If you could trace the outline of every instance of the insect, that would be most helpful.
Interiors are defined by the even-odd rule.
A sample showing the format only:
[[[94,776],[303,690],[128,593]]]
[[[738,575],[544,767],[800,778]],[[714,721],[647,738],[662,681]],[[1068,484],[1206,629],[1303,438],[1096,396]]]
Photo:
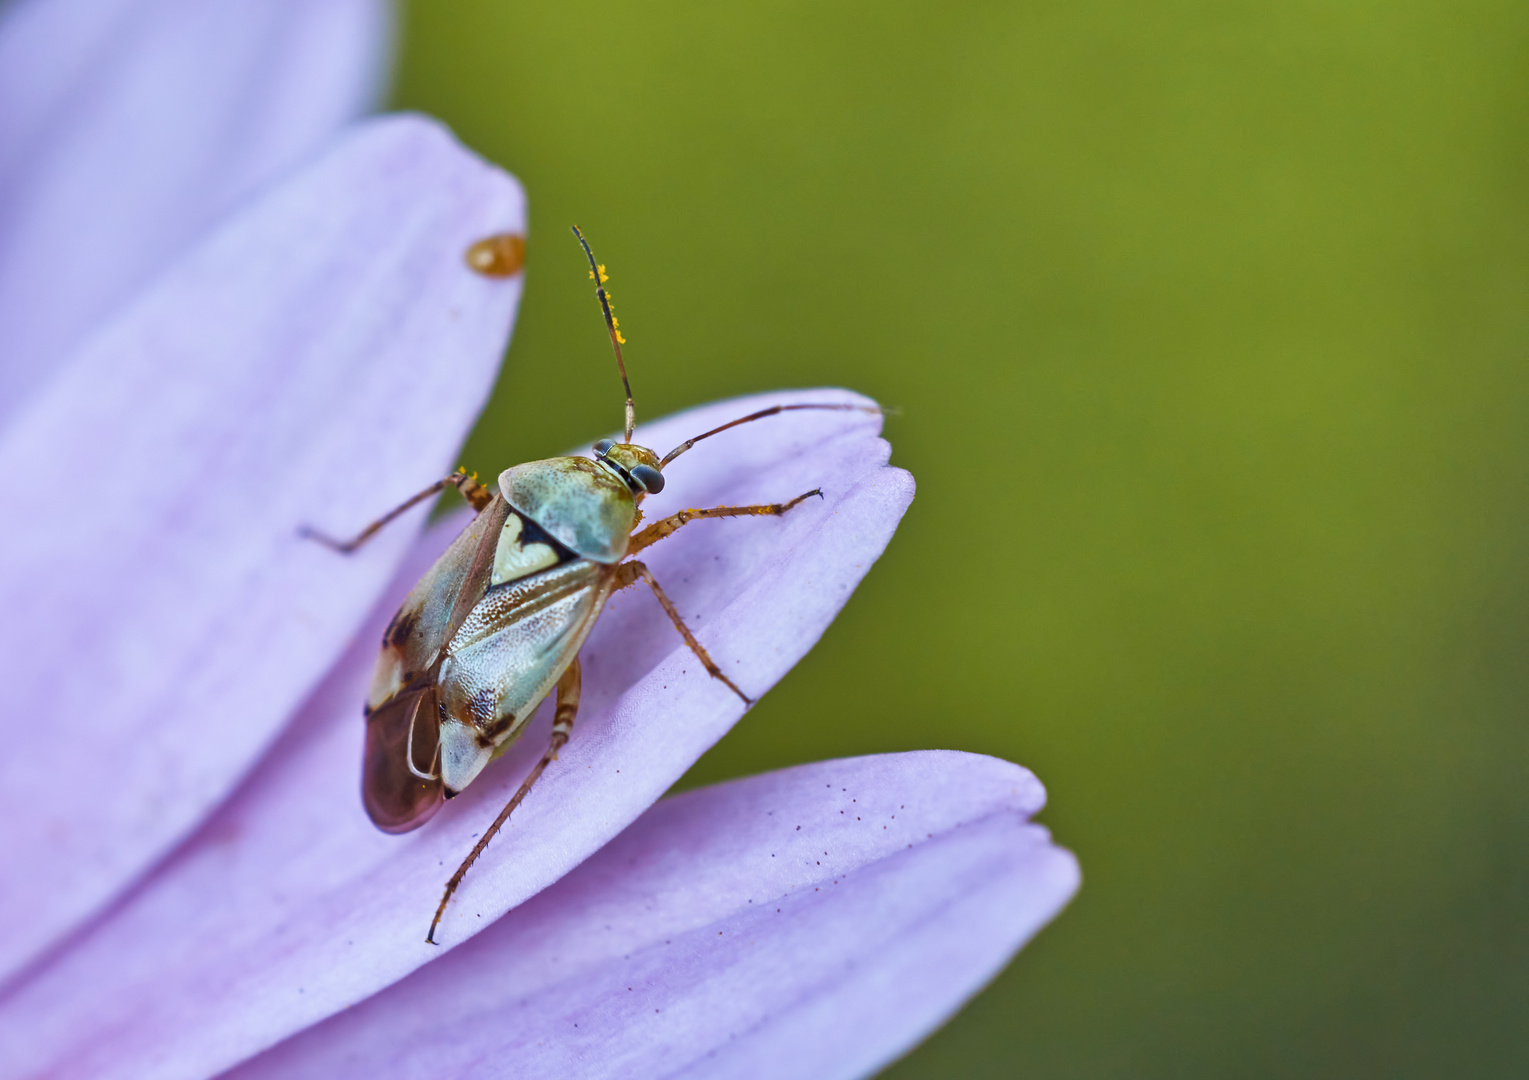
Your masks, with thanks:
[[[707,518],[782,515],[822,491],[816,488],[781,503],[685,510],[638,529],[644,496],[664,489],[664,468],[699,442],[731,428],[789,411],[814,409],[876,411],[871,407],[836,403],[777,404],[689,438],[663,456],[632,442],[636,413],[604,272],[581,232],[573,227],[589,266],[626,395],[624,440],[600,439],[590,457],[559,457],[517,465],[503,471],[492,488],[459,469],[384,515],[345,543],[305,528],[305,535],[343,553],[352,553],[401,513],[450,487],[457,489],[478,514],[412,590],[386,630],[367,701],[362,795],[369,818],[384,832],[401,833],[420,827],[519,737],[548,693],[557,693],[548,749],[448,881],[425,939],[430,944],[453,894],[470,868],[570,737],[581,695],[580,650],[610,595],[640,581],[646,583],[683,640],[709,673],[750,706],[754,701],[713,662],[638,554],[690,522]]]

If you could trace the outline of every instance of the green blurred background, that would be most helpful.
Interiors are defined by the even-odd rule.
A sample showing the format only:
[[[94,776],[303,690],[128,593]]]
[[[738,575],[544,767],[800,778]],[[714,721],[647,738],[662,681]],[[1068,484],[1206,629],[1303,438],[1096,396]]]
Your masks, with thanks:
[[[1052,793],[1043,820],[1082,858],[1086,884],[1074,904],[964,1013],[888,1073],[894,1077],[1501,1077],[1529,1075],[1529,536],[1529,9],[1520,3],[826,3],[529,5],[463,0],[407,8],[396,104],[434,112],[528,187],[532,228],[525,302],[502,382],[464,457],[480,471],[563,450],[618,421],[617,389],[569,223],[579,222],[610,266],[643,415],[772,387],[847,384],[905,409],[887,432],[920,493],[891,547],[818,648],[685,781],[693,784],[829,756],[936,746],[990,752],[1033,767]]]

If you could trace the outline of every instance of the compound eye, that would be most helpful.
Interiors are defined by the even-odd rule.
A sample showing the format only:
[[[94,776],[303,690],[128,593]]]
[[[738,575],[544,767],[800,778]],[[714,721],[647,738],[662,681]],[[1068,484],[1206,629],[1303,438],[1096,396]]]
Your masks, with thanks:
[[[629,475],[644,488],[647,492],[656,494],[662,490],[665,482],[662,473],[656,468],[643,464],[639,464],[631,469]]]
[[[615,441],[608,438],[599,441],[593,446],[593,450],[597,457],[606,457],[615,444]]]

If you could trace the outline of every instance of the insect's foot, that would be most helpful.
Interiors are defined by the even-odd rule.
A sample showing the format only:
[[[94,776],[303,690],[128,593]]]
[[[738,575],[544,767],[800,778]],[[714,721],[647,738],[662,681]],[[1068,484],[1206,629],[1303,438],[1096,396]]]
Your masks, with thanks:
[[[756,702],[743,692],[735,683],[719,670],[712,672],[714,676],[722,681],[742,700],[746,707],[749,707]]]
[[[782,515],[806,500],[814,496],[824,499],[825,497],[821,488],[815,488],[773,508],[772,512],[778,515]]]
[[[299,538],[315,542],[338,553],[349,554],[355,549],[353,545],[337,540],[307,525],[301,525],[296,532]]]

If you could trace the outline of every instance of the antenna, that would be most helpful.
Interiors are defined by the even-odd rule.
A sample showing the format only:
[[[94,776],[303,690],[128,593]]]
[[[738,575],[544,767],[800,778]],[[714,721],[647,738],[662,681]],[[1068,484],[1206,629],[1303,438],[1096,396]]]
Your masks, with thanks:
[[[573,224],[572,229],[587,257],[590,265],[590,277],[596,281],[596,291],[608,330],[626,395],[625,410],[625,434],[624,441],[630,443],[635,427],[635,410],[632,392],[619,345],[625,342],[619,333],[617,320],[613,316],[609,295],[603,285],[608,280],[604,266],[597,263],[587,242],[577,226]]]
[[[659,464],[660,469],[691,448],[698,442],[740,425],[791,411],[806,410],[859,411],[885,416],[887,412],[879,406],[865,406],[847,403],[802,403],[772,406],[719,426],[685,441],[663,456]]]

